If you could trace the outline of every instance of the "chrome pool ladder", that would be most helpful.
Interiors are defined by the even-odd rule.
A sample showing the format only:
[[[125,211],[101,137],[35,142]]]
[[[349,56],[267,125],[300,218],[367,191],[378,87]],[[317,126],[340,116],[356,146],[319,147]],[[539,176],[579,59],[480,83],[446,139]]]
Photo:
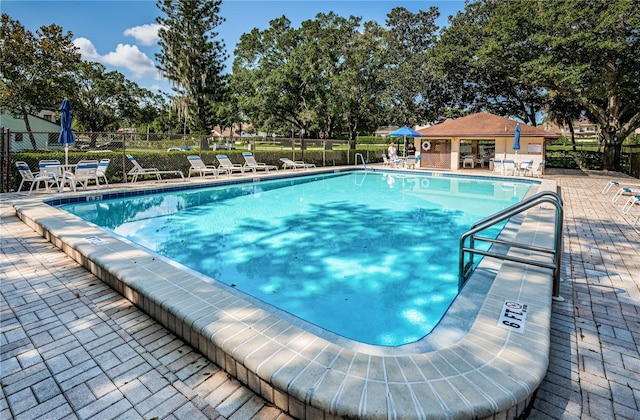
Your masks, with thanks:
[[[366,167],[366,163],[364,157],[362,153],[356,153],[354,158],[355,160],[355,165],[359,164],[358,163],[358,155],[360,158],[362,163],[365,170],[367,169]]]
[[[562,254],[563,204],[559,194],[552,191],[543,191],[473,224],[470,229],[460,237],[459,266],[459,290],[463,286],[472,272],[473,264],[473,255],[476,254],[523,264],[552,269],[553,273],[553,299],[559,301],[565,300],[559,294],[560,273]],[[538,205],[549,202],[555,206],[554,246],[550,248],[479,236],[480,232]],[[513,248],[525,250],[535,253],[552,257],[546,260],[534,260],[508,254],[508,249]],[[503,253],[495,252],[492,248],[486,251],[474,248],[476,241],[481,241],[508,247],[507,251]],[[465,264],[464,257],[466,252],[471,254],[469,261]],[[468,238],[469,245],[465,246]]]

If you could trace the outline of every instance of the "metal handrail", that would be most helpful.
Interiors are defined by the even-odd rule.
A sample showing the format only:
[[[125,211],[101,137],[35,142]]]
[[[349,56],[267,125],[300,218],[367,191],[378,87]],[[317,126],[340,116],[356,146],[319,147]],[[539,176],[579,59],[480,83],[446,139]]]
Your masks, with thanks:
[[[366,170],[366,163],[364,157],[362,153],[356,153],[354,157],[354,164],[357,165],[357,157],[360,156],[361,158],[362,163],[365,170]]]
[[[562,199],[558,193],[550,191],[543,191],[473,224],[470,229],[461,236],[460,241],[459,266],[459,289],[463,286],[467,279],[473,264],[473,255],[477,254],[529,265],[552,269],[554,273],[553,290],[553,299],[560,301],[564,300],[559,294],[560,273],[562,253],[563,207]],[[503,240],[477,236],[477,233],[542,203],[550,203],[554,205],[556,212],[554,248],[546,248]],[[495,252],[475,249],[475,240],[489,242],[495,244],[551,255],[551,262],[534,260]],[[471,253],[470,261],[465,265],[464,260],[465,251]],[[469,247],[464,246],[469,237]]]

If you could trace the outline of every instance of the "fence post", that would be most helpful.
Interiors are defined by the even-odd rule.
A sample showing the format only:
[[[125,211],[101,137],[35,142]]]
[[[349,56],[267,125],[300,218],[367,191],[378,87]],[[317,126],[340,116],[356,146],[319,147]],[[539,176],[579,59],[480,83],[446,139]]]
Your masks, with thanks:
[[[10,163],[10,130],[0,127],[0,160],[2,169],[0,175],[0,192],[9,192],[11,181],[11,177],[12,171]]]

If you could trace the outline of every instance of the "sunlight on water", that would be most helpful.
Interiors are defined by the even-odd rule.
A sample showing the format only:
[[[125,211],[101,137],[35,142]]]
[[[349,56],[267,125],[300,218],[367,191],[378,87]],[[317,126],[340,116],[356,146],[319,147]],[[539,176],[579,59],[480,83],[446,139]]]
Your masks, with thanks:
[[[123,199],[65,205],[64,209],[130,240],[303,319],[342,336],[366,343],[393,346],[415,341],[428,334],[444,314],[457,293],[459,237],[476,221],[509,206],[526,194],[531,184],[473,179],[373,173],[358,173],[307,177],[130,197]]]

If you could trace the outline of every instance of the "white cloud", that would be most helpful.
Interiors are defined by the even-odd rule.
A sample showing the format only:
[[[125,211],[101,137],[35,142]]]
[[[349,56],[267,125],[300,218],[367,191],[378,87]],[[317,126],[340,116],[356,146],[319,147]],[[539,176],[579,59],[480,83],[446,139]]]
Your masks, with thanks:
[[[133,73],[136,77],[142,77],[155,74],[156,70],[154,62],[145,54],[139,50],[137,46],[125,44],[118,44],[115,51],[114,51],[102,56],[103,63],[117,67],[122,67],[127,69]]]
[[[153,61],[135,45],[123,44],[118,44],[115,51],[110,52],[104,55],[100,55],[91,41],[85,38],[78,38],[73,41],[75,46],[79,48],[79,51],[83,60],[98,62],[107,66],[124,68],[128,70],[136,77],[157,76],[157,70]]]
[[[74,45],[78,48],[82,58],[87,61],[100,61],[100,56],[91,41],[86,38],[80,37],[73,40]]]
[[[146,46],[150,46],[155,44],[159,41],[158,32],[161,27],[161,24],[146,24],[144,25],[138,26],[127,29],[124,31],[124,35],[134,37],[138,43]]]

